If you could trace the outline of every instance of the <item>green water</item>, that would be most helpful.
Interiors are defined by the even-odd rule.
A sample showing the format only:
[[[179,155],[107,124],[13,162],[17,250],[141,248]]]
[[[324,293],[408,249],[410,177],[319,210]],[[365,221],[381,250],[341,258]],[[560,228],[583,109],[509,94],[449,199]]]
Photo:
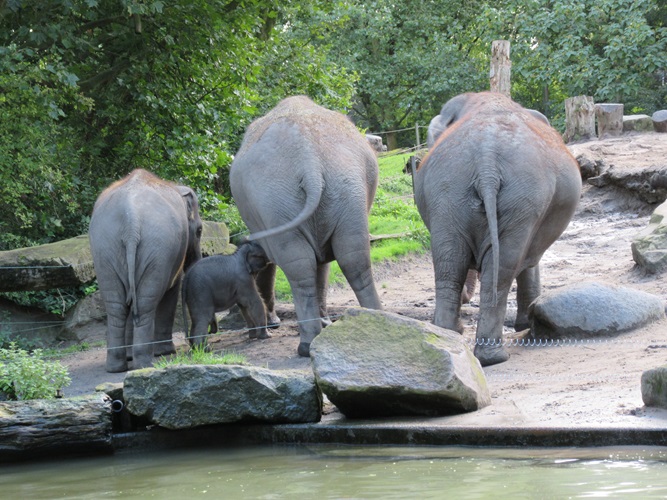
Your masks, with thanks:
[[[187,450],[134,454],[125,452],[111,456],[0,466],[0,497],[8,499],[41,499],[74,498],[80,499],[131,498],[188,499],[195,498],[252,499],[438,499],[445,498],[460,499],[519,498],[542,499],[580,498],[667,498],[667,448],[517,449],[499,449],[444,447],[348,447],[326,445],[320,446],[260,447],[243,449]]]

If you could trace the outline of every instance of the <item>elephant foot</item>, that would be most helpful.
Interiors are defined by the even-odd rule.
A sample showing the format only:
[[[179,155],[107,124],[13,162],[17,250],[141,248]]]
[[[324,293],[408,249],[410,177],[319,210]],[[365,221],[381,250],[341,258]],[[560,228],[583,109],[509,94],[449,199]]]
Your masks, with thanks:
[[[128,365],[127,361],[123,360],[123,361],[107,359],[106,364],[106,371],[109,373],[117,373],[124,372],[128,371]]]
[[[280,318],[279,318],[275,312],[273,312],[268,314],[267,328],[269,328],[274,329],[279,327],[281,322]]]
[[[310,343],[302,342],[300,342],[298,348],[298,355],[304,357],[310,357]]]
[[[265,329],[261,329],[259,330],[255,329],[251,329],[249,332],[249,338],[252,339],[267,339],[272,337],[272,334],[270,333]]]
[[[329,316],[327,316],[321,318],[321,322],[322,328],[324,328],[331,325],[333,323]]]
[[[155,357],[169,355],[176,353],[176,349],[172,340],[168,342],[160,342],[155,344],[154,348],[153,353]]]
[[[501,342],[496,345],[485,345],[477,344],[474,349],[474,355],[479,361],[482,367],[489,366],[507,361],[511,357]]]

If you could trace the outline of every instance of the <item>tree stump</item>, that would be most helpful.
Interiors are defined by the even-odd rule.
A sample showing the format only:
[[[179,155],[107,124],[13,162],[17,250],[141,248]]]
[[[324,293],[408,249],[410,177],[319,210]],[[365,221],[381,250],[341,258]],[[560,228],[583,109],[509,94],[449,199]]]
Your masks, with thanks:
[[[653,113],[652,118],[654,129],[656,132],[663,133],[667,133],[667,110],[660,110]]]
[[[587,140],[595,136],[595,105],[592,97],[588,96],[576,96],[565,100],[566,122],[565,142],[577,140]]]
[[[503,40],[497,40],[492,42],[492,56],[490,72],[490,90],[493,92],[498,92],[510,97],[511,91],[511,83],[510,79],[511,71],[510,48],[510,42]]]
[[[624,105],[615,103],[595,104],[595,112],[597,120],[598,138],[618,136],[622,134],[623,130],[623,117]]]
[[[0,402],[0,463],[20,459],[50,456],[60,456],[112,451],[112,420],[111,401],[108,396],[100,394],[81,397],[51,400],[36,400]]]

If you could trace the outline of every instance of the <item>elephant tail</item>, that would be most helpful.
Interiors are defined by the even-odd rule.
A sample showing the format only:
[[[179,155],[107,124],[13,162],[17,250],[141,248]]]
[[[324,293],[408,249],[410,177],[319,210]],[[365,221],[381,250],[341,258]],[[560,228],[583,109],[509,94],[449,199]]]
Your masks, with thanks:
[[[126,257],[128,273],[128,284],[129,292],[127,298],[127,305],[131,307],[133,322],[137,321],[139,316],[137,303],[136,282],[136,261],[137,241],[131,240],[126,243]]]
[[[501,181],[499,177],[495,176],[480,178],[477,183],[477,191],[482,201],[486,215],[491,241],[493,275],[492,306],[496,307],[498,299],[497,296],[499,265],[499,242],[497,212],[497,196],[500,189]]]
[[[324,187],[324,183],[321,175],[311,172],[315,175],[308,175],[301,181],[301,188],[305,191],[306,197],[304,206],[297,216],[290,221],[277,227],[251,234],[247,239],[251,241],[270,237],[293,229],[297,227],[307,220],[315,211],[318,207],[321,199]]]

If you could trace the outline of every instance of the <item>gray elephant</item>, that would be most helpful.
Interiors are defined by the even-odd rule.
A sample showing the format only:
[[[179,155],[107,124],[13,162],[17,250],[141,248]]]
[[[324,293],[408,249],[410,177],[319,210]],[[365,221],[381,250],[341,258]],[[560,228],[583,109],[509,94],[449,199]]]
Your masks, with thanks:
[[[483,366],[504,362],[509,356],[502,342],[502,330],[510,287],[516,278],[518,310],[515,327],[519,330],[528,326],[527,307],[540,293],[539,262],[543,254],[567,226],[576,208],[581,193],[581,178],[577,162],[568,151],[559,134],[544,121],[501,94],[484,92],[463,94],[453,98],[444,105],[436,123],[437,128],[446,125],[443,130],[432,129],[433,145],[414,176],[415,202],[430,233],[436,285],[435,325],[463,332],[459,317],[462,289],[470,268],[480,272],[480,316],[477,328],[475,354]]]
[[[144,170],[139,169],[102,191],[95,204],[89,230],[90,245],[99,286],[107,311],[107,347],[106,370],[110,372],[122,372],[128,370],[128,359],[133,359],[133,369],[151,366],[153,357],[175,352],[172,336],[172,330],[182,273],[192,264],[201,258],[200,243],[202,227],[196,195],[192,189],[167,182]]]
[[[337,261],[362,307],[382,309],[371,271],[368,215],[378,183],[378,166],[376,158],[366,139],[344,115],[321,107],[303,95],[285,99],[266,115],[250,124],[230,170],[231,191],[241,215],[251,232],[250,238],[260,242],[272,262],[281,267],[291,286],[300,331],[299,356],[309,356],[310,343],[329,321],[326,306],[329,264],[333,259]],[[273,322],[275,264],[258,274],[258,284]]]
[[[224,311],[238,305],[249,329],[250,338],[266,339],[272,336],[267,330],[267,318],[264,304],[256,288],[255,276],[269,265],[269,259],[260,244],[249,241],[242,243],[232,255],[217,255],[204,258],[192,266],[185,275],[182,284],[182,304],[185,331],[191,346],[205,346],[208,330],[212,333],[217,332],[217,322],[214,313]],[[188,333],[186,307],[189,311],[193,329]]]

